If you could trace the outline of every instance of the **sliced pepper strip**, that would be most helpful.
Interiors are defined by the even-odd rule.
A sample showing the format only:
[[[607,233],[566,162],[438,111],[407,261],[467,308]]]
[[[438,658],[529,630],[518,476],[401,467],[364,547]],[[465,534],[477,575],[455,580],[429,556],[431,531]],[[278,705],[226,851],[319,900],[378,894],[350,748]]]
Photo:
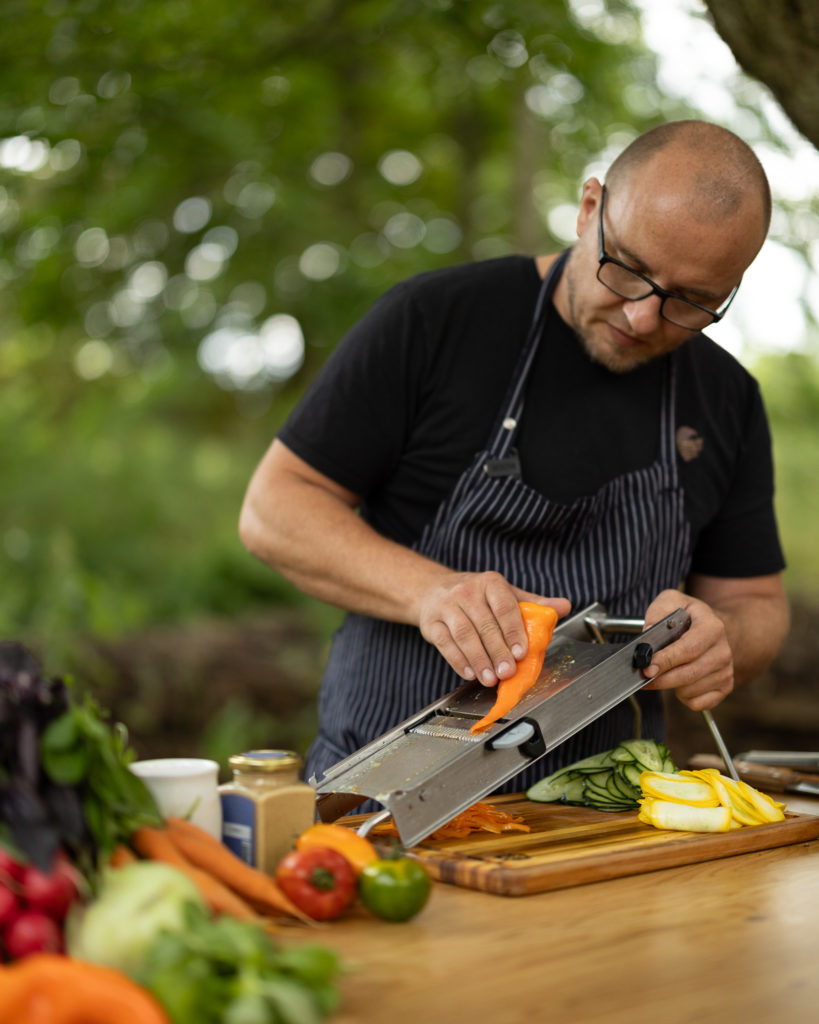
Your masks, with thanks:
[[[499,833],[512,831],[529,832],[530,828],[521,816],[515,817],[485,802],[477,802],[436,830],[429,838],[436,839],[463,838],[474,832],[481,831]],[[398,832],[392,822],[385,822],[374,827],[369,834],[376,834],[397,836]]]

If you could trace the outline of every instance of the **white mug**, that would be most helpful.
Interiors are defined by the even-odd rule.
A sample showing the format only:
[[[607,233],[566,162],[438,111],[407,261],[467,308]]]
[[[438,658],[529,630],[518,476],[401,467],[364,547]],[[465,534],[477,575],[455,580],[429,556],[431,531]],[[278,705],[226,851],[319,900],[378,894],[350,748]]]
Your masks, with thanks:
[[[179,817],[186,818],[217,838],[221,839],[222,815],[218,787],[218,776],[219,766],[216,761],[198,758],[172,757],[131,762],[129,768],[134,774],[141,778],[153,796],[163,817]]]

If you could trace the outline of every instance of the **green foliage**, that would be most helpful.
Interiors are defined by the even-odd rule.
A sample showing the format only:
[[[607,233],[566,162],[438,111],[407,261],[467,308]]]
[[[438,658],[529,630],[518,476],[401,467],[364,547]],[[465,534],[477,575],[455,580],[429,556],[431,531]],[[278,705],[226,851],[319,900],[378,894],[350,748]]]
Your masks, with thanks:
[[[263,450],[339,337],[381,292],[409,273],[511,251],[547,251],[566,244],[549,211],[574,200],[590,164],[653,123],[688,112],[661,96],[635,13],[627,0],[601,0],[595,7],[570,0],[177,0],[45,0],[7,0],[0,46],[0,495],[1,633],[40,639],[56,667],[79,632],[110,637],[152,623],[302,600],[291,587],[251,560],[236,540],[236,522],[245,486]],[[273,359],[264,339],[273,316],[293,317],[305,340],[304,360]]]
[[[286,0],[278,1],[49,0],[41,5],[9,0],[0,45],[0,407],[0,554],[3,564],[0,617],[4,632],[43,638],[56,662],[77,631],[111,637],[144,624],[297,599],[292,589],[246,555],[236,537],[236,517],[253,467],[293,403],[343,332],[382,291],[411,272],[514,249],[549,249],[563,244],[545,220],[552,205],[574,200],[588,161],[608,145],[671,113],[654,86],[654,61],[641,47],[638,22],[628,3],[612,0],[593,28],[564,0]],[[295,318],[306,340],[303,364],[281,369],[258,361],[263,324],[280,313]],[[230,366],[207,363],[203,341],[221,330],[244,337]]]
[[[339,1002],[338,982],[344,968],[336,951],[314,943],[303,943],[291,949],[280,948],[259,925],[229,917],[211,918],[204,909],[191,903],[186,906],[184,928],[163,931],[148,948],[135,978],[155,995],[175,1024],[239,1024],[243,1022],[280,1022],[284,1024],[318,1024],[337,1009]]]
[[[281,717],[275,715],[238,697],[234,697],[223,704],[207,723],[199,739],[200,748],[204,756],[217,761],[225,771],[230,757],[238,751],[264,748],[277,749],[293,749],[304,756],[316,733],[317,717],[314,701],[308,702],[297,712]]]
[[[788,567],[785,576],[788,589],[814,598],[819,588],[819,536],[815,527],[819,517],[819,502],[817,498],[816,469],[819,464],[819,366],[815,359],[803,353],[791,353],[784,356],[771,356],[764,359],[755,367],[765,398],[771,424],[776,470],[776,507]]]

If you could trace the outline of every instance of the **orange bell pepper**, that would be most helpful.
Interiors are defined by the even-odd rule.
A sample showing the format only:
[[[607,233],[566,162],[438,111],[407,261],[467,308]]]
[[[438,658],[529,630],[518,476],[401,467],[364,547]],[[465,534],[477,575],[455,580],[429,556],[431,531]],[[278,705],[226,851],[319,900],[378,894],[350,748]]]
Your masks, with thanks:
[[[528,641],[528,651],[518,663],[514,676],[498,682],[496,702],[490,712],[482,719],[471,726],[470,733],[484,732],[489,726],[509,712],[538,679],[543,663],[546,650],[552,638],[558,619],[557,613],[552,607],[531,602],[518,602],[523,619]]]

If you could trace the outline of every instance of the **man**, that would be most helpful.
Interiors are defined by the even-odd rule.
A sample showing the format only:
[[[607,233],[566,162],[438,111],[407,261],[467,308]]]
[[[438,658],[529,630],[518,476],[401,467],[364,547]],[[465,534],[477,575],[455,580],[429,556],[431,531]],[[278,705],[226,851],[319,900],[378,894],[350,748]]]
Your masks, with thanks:
[[[784,564],[774,518],[770,439],[758,387],[740,364],[699,332],[722,317],[765,238],[770,218],[770,194],[764,172],[750,148],[729,131],[697,120],[662,125],[634,141],[611,166],[604,186],[593,177],[582,188],[575,246],[559,256],[509,257],[421,275],[389,291],[342,342],[257,468],[241,511],[240,534],[248,549],[308,593],[350,612],[333,643],[321,692],[319,732],[308,757],[308,771],[321,772],[466,679],[490,686],[512,675],[527,646],[517,601],[550,603],[561,615],[599,600],[610,614],[655,622],[682,606],[693,620],[687,634],[655,655],[640,695],[645,737],[664,736],[661,690],[670,690],[693,711],[712,708],[772,660],[789,626],[780,574]],[[503,787],[514,792],[571,760],[609,747],[632,734],[631,712],[626,701]]]

